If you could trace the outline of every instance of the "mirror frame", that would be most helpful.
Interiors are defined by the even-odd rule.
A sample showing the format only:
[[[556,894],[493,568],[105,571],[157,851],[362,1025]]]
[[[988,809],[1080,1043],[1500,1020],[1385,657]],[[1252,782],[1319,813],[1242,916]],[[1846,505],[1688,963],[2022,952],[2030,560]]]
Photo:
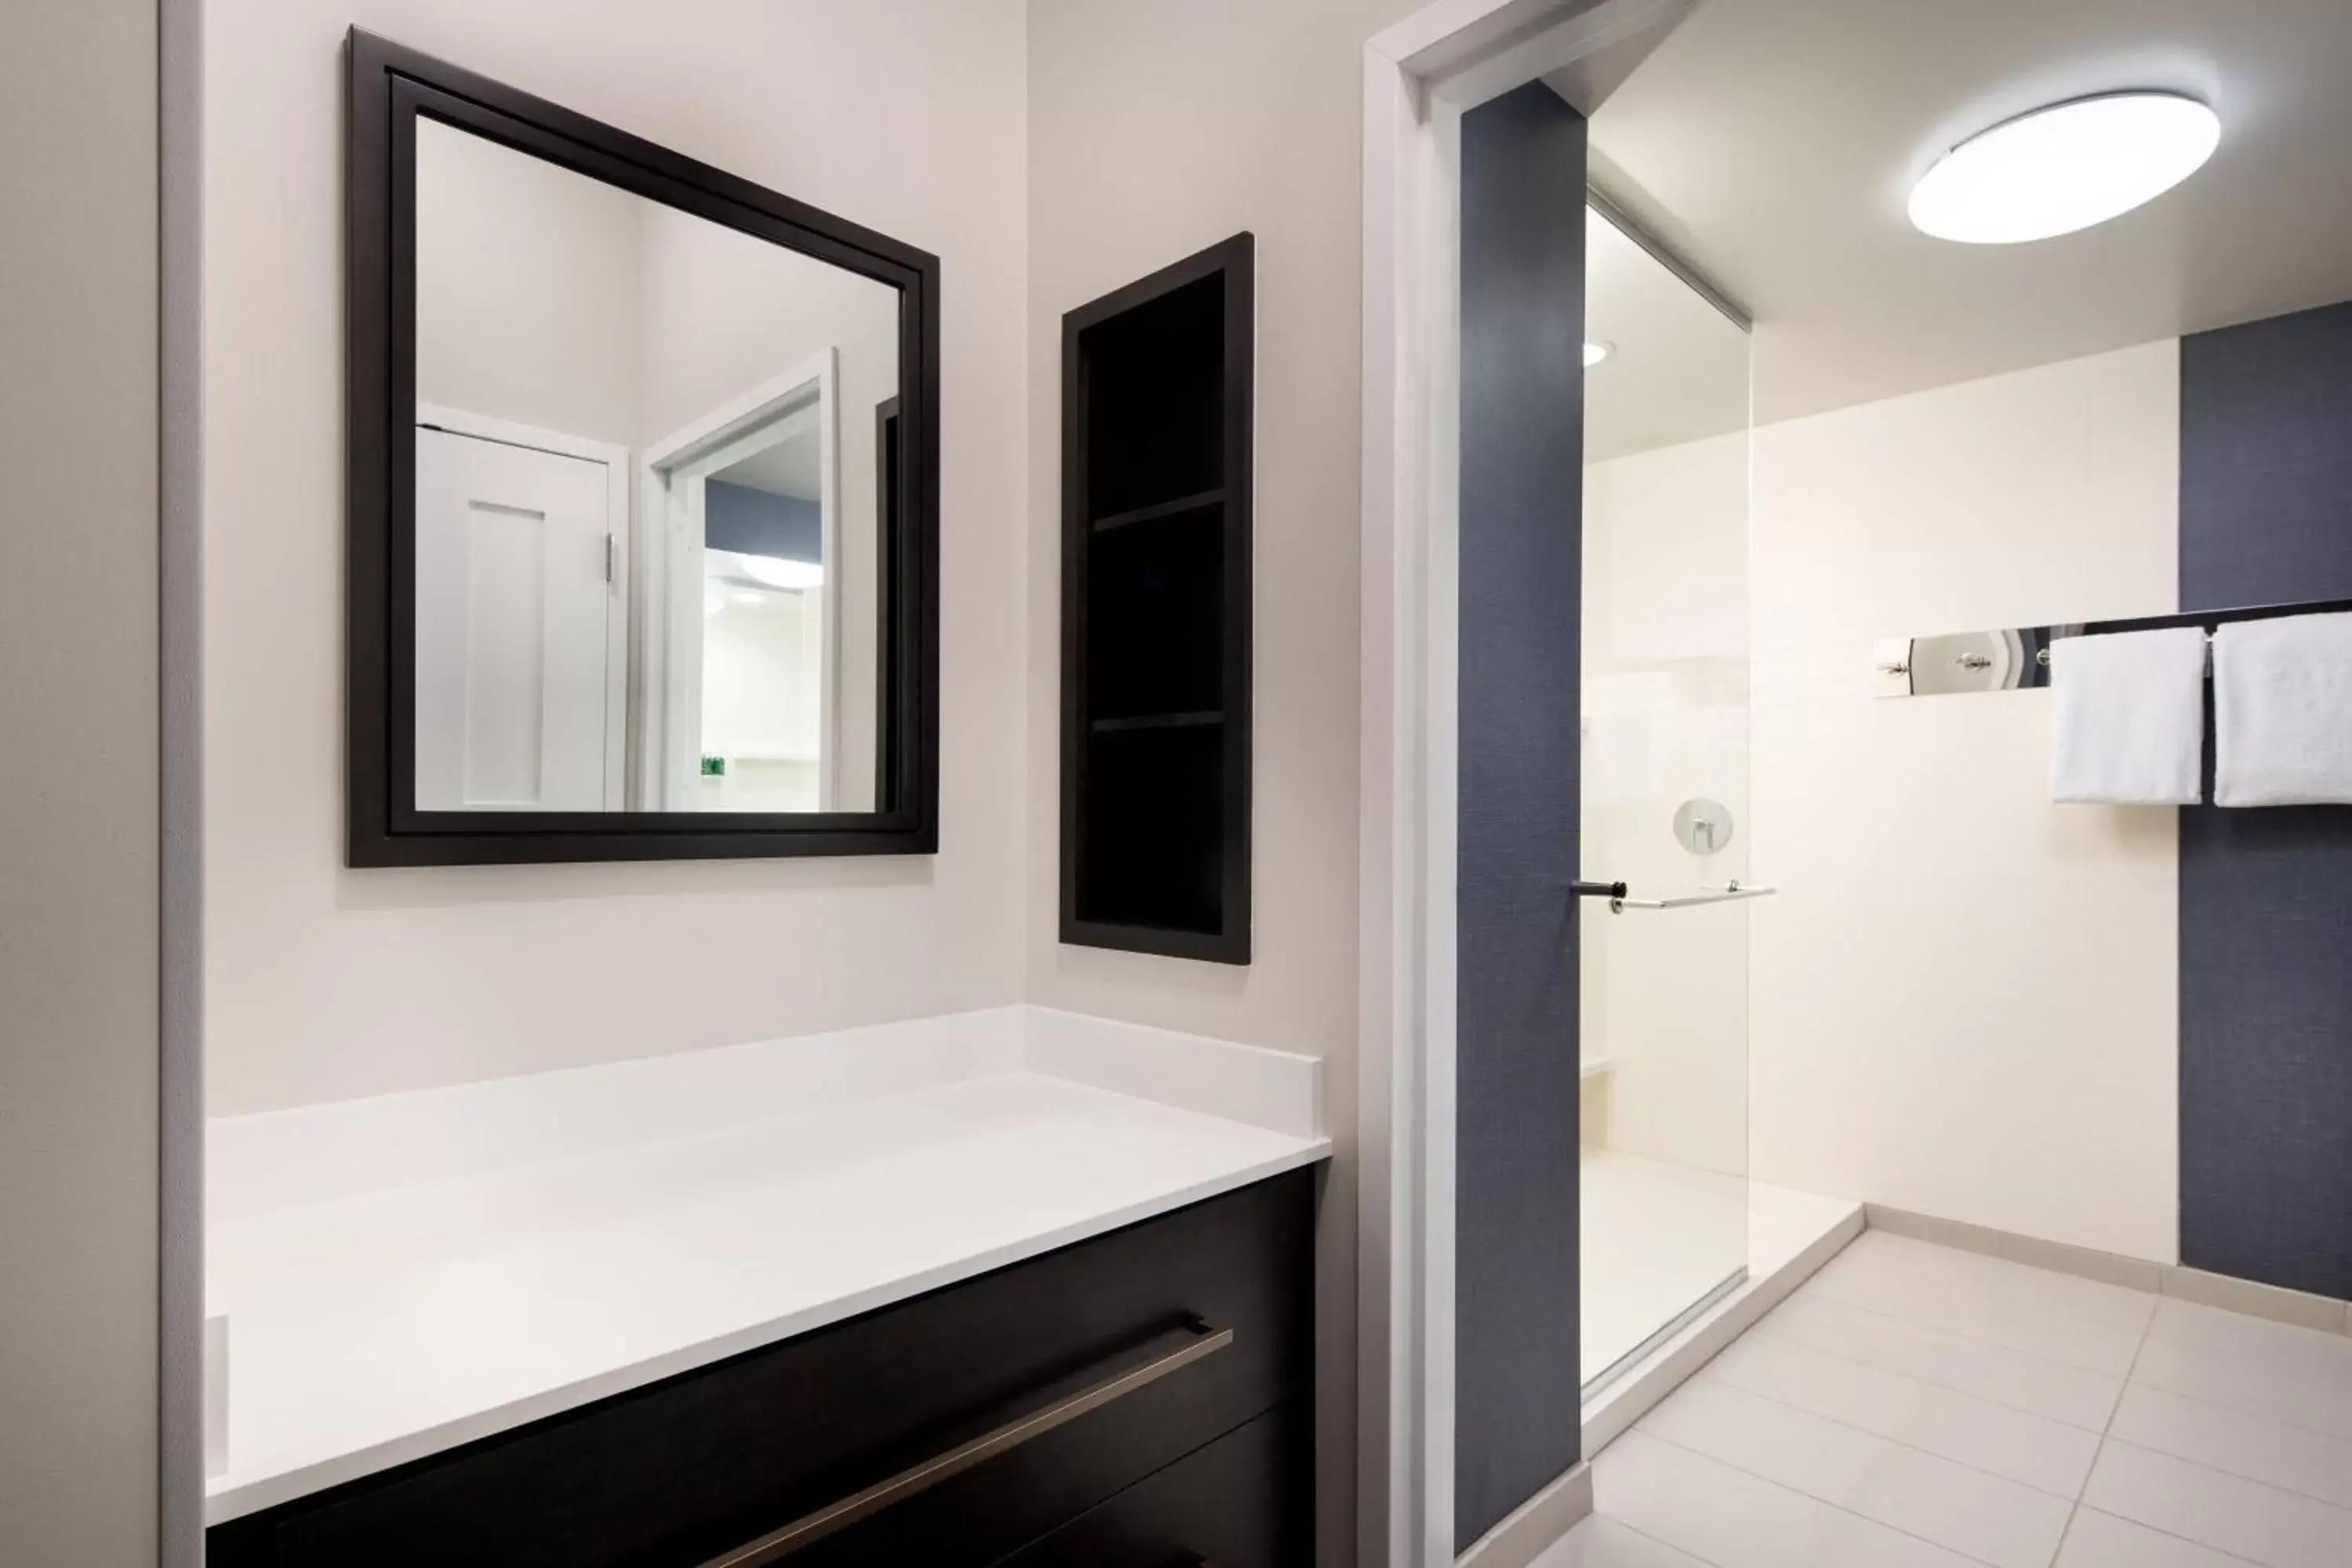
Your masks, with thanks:
[[[347,858],[352,867],[936,853],[938,837],[940,262],[936,257],[546,101],[353,27],[349,36],[348,181]],[[880,518],[880,555],[888,566],[881,585],[877,811],[860,813],[451,812],[415,807],[415,122],[422,114],[646,198],[898,288],[901,299],[895,518]]]

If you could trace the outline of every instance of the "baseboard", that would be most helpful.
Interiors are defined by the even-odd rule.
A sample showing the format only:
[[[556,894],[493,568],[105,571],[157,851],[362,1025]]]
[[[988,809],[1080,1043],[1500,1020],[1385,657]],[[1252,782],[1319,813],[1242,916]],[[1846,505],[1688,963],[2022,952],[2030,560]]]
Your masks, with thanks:
[[[2326,1331],[2352,1334],[2352,1303],[2177,1265],[2132,1258],[1870,1203],[1864,1209],[1870,1227],[1923,1241],[2275,1321]]]
[[[1592,1479],[1589,1463],[1579,1462],[1505,1518],[1457,1558],[1457,1568],[1526,1568],[1593,1511]]]
[[[2161,1291],[2163,1265],[2150,1261],[1866,1202],[1864,1210],[1868,1226],[1918,1240],[2152,1293]]]
[[[2352,1334],[2352,1302],[2175,1265],[2163,1269],[2162,1293],[2168,1297],[2284,1323],[2333,1332]]]

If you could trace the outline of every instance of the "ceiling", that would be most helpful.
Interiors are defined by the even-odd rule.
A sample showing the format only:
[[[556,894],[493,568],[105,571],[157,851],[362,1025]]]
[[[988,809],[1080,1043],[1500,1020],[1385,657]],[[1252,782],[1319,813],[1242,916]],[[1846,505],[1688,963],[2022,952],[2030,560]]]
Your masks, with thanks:
[[[1586,337],[1611,345],[1611,356],[1586,372],[1585,385],[1586,462],[1592,463],[1741,429],[1748,423],[1749,405],[1749,336],[1654,258],[1601,216],[1587,209]]]
[[[793,433],[710,476],[715,479],[772,494],[811,500],[821,500],[821,449],[817,432],[812,421],[795,420]]]
[[[1773,421],[2352,298],[2352,2],[2328,0],[1706,0],[1591,107],[1593,183],[1756,318],[1756,417]],[[2015,114],[2055,100],[2127,86],[2185,89],[2214,106],[2224,124],[2221,150],[2191,181],[2141,210],[2084,233],[2020,247],[1964,247],[1921,237],[1904,216],[1910,184],[1949,145]],[[1593,104],[1591,79],[1548,78],[1572,101]]]

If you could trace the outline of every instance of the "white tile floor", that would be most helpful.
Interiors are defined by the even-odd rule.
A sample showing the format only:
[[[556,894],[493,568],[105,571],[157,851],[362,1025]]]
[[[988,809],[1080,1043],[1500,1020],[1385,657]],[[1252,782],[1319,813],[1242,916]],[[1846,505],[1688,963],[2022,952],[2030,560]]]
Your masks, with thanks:
[[[2290,1327],[1870,1231],[1595,1460],[1596,1516],[1538,1561],[1538,1568],[2352,1568],[2352,1337]]]

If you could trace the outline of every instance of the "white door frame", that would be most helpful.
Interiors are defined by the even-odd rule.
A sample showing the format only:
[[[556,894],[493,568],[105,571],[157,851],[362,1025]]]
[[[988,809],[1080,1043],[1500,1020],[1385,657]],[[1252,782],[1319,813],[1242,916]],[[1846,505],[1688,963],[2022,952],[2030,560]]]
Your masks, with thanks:
[[[1459,122],[1464,110],[1690,10],[1695,0],[1437,0],[1366,44],[1364,107],[1360,895],[1359,1560],[1388,1568],[1431,1568],[1455,1561],[1454,1490],[1455,862],[1456,767]]]
[[[701,585],[704,574],[700,486],[675,493],[673,480],[731,445],[810,402],[813,386],[820,444],[820,626],[819,811],[834,810],[838,790],[841,586],[838,352],[830,345],[647,447],[642,457],[635,553],[644,563],[632,616],[639,655],[633,792],[636,810],[692,810],[697,778],[687,759],[699,754]],[[695,637],[676,637],[678,626],[698,628]]]
[[[625,805],[631,551],[625,546],[628,538],[630,453],[625,446],[556,432],[447,406],[419,402],[415,423],[470,437],[600,463],[606,471],[606,519],[609,605],[620,608],[616,616],[608,606],[604,710],[605,720],[604,809],[616,811]]]

